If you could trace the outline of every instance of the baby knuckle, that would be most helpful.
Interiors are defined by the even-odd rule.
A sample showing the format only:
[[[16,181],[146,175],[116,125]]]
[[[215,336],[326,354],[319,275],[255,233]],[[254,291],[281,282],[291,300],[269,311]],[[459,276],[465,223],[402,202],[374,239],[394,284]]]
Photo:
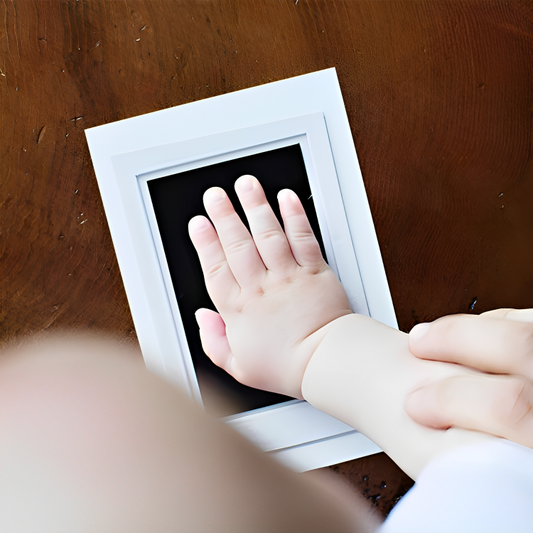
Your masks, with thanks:
[[[221,261],[209,266],[205,271],[205,277],[208,278],[213,278],[220,274],[223,270],[225,267],[226,263],[225,261]]]
[[[264,241],[281,241],[281,242],[286,240],[284,235],[280,230],[276,229],[268,229],[270,230],[265,230],[261,231],[258,235],[258,239],[259,238]]]
[[[291,233],[291,239],[296,241],[315,242],[316,242],[316,239],[313,233],[309,231],[294,231],[292,232]]]
[[[232,255],[237,254],[243,251],[245,251],[251,248],[251,240],[234,240],[226,243],[224,247],[225,251],[228,255]]]

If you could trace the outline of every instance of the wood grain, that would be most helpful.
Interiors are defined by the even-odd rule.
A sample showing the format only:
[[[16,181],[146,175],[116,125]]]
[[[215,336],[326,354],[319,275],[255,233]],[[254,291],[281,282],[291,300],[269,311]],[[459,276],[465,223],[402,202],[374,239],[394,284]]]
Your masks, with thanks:
[[[211,0],[197,1],[143,0],[89,1],[3,0],[0,6],[0,341],[35,332],[70,327],[108,331],[126,341],[136,342],[134,330],[84,136],[85,128],[329,67],[337,68],[400,326],[406,332],[416,323],[450,313],[484,311],[495,307],[533,307],[533,179],[532,136],[533,94],[533,8],[530,1],[455,1]],[[339,465],[339,472],[356,468]]]

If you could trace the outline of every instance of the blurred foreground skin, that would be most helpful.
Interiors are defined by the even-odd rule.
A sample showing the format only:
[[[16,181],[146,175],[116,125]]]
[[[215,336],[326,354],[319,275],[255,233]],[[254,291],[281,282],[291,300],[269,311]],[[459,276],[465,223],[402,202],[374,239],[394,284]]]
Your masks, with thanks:
[[[372,532],[379,524],[364,501],[333,479],[316,479],[296,474],[282,467],[218,421],[210,418],[178,390],[146,370],[139,353],[131,348],[100,338],[65,335],[60,337],[29,341],[0,353],[0,531],[5,533],[193,532]]]

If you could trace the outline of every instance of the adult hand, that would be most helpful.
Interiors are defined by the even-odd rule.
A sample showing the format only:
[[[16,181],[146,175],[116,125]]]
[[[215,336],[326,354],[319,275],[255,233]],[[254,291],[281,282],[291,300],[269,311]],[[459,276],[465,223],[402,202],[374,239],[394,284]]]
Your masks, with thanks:
[[[337,278],[325,262],[299,199],[293,191],[282,190],[278,196],[285,232],[281,227],[272,210],[258,181],[253,176],[241,176],[234,185],[251,229],[251,235],[238,216],[225,192],[219,188],[209,189],[204,196],[204,205],[213,225],[206,217],[198,216],[190,220],[189,233],[200,259],[208,291],[219,313],[202,308],[197,314],[203,348],[212,361],[239,381],[250,386],[301,398],[301,385],[305,369],[314,351],[327,332],[327,326],[334,320],[352,312],[344,290]]]
[[[416,421],[428,427],[439,428],[459,427],[493,434],[533,448],[533,309],[518,310],[510,309],[501,309],[477,315],[454,315],[441,318],[430,324],[420,324],[414,327],[409,336],[410,351],[419,358],[460,364],[479,370],[476,374],[450,377],[421,388],[411,393],[405,403],[406,412]]]

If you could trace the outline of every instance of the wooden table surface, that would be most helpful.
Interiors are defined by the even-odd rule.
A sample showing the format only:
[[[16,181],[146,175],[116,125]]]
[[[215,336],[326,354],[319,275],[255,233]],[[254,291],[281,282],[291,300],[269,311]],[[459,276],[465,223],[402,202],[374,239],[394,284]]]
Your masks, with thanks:
[[[529,1],[501,1],[213,0],[50,0],[2,0],[0,10],[0,341],[41,331],[69,327],[108,331],[118,338],[135,342],[135,333],[84,135],[86,128],[329,67],[337,68],[400,327],[405,332],[415,324],[446,314],[480,312],[499,307],[533,307],[533,3]],[[411,483],[383,454],[333,467],[386,513]],[[368,401],[379,401],[380,390]]]

